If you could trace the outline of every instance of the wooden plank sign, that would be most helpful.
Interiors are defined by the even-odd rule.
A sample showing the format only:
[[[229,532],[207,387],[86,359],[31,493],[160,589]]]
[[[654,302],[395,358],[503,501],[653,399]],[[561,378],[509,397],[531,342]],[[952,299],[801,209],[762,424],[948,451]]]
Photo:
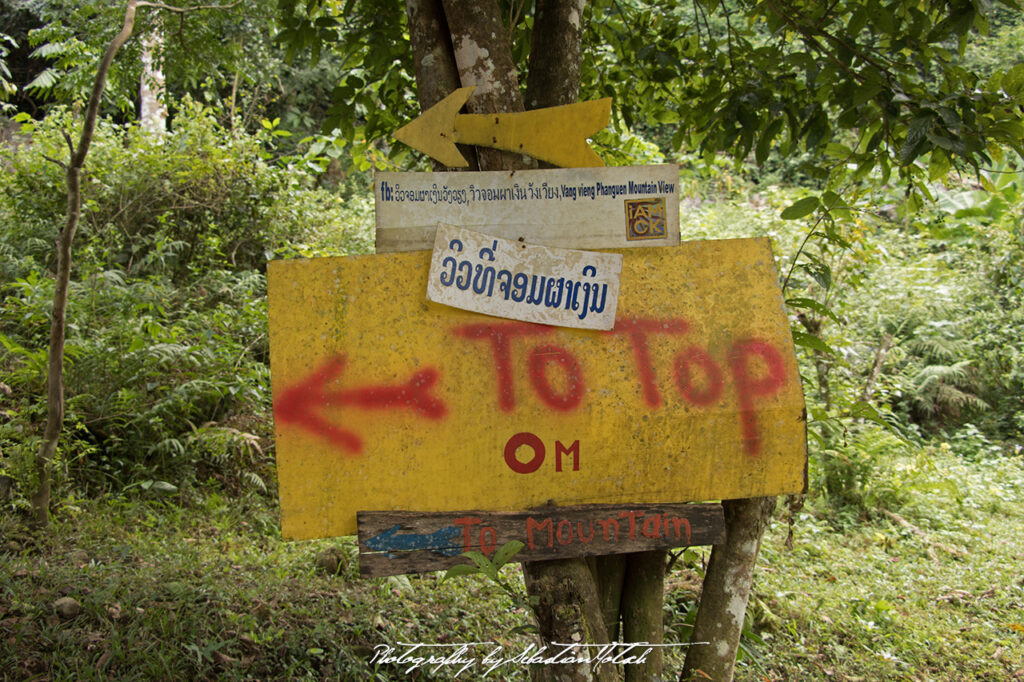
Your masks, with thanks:
[[[693,242],[670,248],[624,250],[616,326],[610,331],[561,328],[495,318],[429,302],[424,295],[431,256],[429,252],[271,262],[268,267],[269,325],[276,443],[283,535],[293,540],[355,533],[357,511],[413,509],[434,512],[474,509],[511,512],[548,504],[646,504],[742,498],[802,492],[805,488],[806,454],[804,403],[792,340],[769,242],[765,238]]]
[[[440,225],[437,230],[426,290],[428,300],[459,308],[510,319],[566,327],[609,330],[614,326],[623,257],[619,254],[552,248],[511,241],[448,225]]]
[[[720,504],[668,504],[664,505],[593,505],[543,508],[522,512],[471,511],[432,513],[401,511],[357,512],[361,575],[376,577],[447,569],[459,563],[470,563],[461,553],[473,550],[490,557],[496,549],[515,539],[525,545],[514,557],[514,561],[521,562],[580,556],[595,556],[718,543],[725,537],[724,514]]]
[[[502,172],[377,173],[374,181],[377,253],[433,249],[437,223],[451,224],[502,238],[553,247],[583,249],[671,246],[680,244],[678,172],[677,164],[633,167],[545,169]]]

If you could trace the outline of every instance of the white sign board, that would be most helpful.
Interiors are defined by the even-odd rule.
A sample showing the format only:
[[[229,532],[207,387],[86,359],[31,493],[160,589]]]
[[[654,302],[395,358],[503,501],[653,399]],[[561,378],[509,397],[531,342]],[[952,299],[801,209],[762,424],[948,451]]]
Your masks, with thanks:
[[[666,246],[680,243],[678,176],[678,165],[637,166],[478,172],[404,173],[376,173],[374,186],[378,253],[432,249],[437,223],[455,224],[499,237],[548,246],[584,249]]]
[[[567,249],[556,249],[503,239],[453,226],[441,224],[436,227],[436,239],[430,265],[427,292],[428,300],[462,309],[510,319],[556,326],[608,330],[614,327],[622,265],[622,255]]]

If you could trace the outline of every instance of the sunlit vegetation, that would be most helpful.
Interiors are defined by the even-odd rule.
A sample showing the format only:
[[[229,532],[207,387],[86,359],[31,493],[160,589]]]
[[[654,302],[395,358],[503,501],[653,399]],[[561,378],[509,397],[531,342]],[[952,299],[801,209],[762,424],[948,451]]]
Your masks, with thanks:
[[[531,621],[521,602],[488,580],[426,576],[360,580],[351,539],[282,543],[278,529],[264,275],[267,259],[370,253],[373,244],[372,167],[425,164],[364,135],[390,125],[393,111],[367,115],[375,98],[404,96],[405,75],[371,86],[370,73],[398,58],[386,50],[358,67],[333,54],[308,67],[287,63],[277,47],[249,40],[274,13],[266,2],[222,44],[192,55],[209,63],[207,77],[172,71],[171,122],[166,136],[147,135],[130,121],[135,67],[118,72],[87,164],[82,222],[75,244],[68,315],[64,429],[54,467],[53,528],[41,535],[24,529],[46,404],[44,384],[56,234],[63,221],[65,137],[79,127],[80,95],[109,18],[103,3],[83,3],[92,15],[49,2],[51,24],[11,11],[13,28],[0,27],[0,99],[5,135],[0,151],[0,676],[6,679],[407,678],[398,667],[371,665],[374,646],[402,641],[492,641],[514,653],[531,640],[515,631]],[[683,239],[771,237],[798,352],[809,417],[809,494],[781,501],[765,543],[741,651],[741,679],[1024,679],[1024,377],[1024,165],[1010,150],[997,150],[977,171],[919,157],[907,167],[913,186],[874,164],[829,182],[815,171],[819,158],[755,148],[741,160],[681,152],[673,143],[669,115],[604,132],[596,146],[615,163],[679,162],[685,198],[681,213]],[[687,640],[708,551],[694,548],[677,556],[667,582],[665,620],[670,643]],[[988,75],[1020,61],[1021,17],[1003,10],[995,14],[990,35],[965,51],[964,63]],[[16,28],[42,46],[52,72],[37,71],[34,100],[18,87]],[[348,111],[319,89],[330,77],[348,94]],[[180,38],[200,45],[210,35],[189,19]],[[857,143],[838,134],[830,165]],[[326,132],[319,125],[335,118],[345,124]],[[676,650],[667,660],[678,671],[683,655]]]

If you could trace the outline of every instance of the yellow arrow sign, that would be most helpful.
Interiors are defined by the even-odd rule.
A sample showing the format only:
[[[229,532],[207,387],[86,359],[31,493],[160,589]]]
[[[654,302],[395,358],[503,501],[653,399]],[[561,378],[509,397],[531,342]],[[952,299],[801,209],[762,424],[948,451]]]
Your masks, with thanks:
[[[395,138],[449,167],[465,167],[469,164],[456,147],[456,143],[482,146],[526,154],[561,167],[584,167],[605,166],[604,161],[587,145],[587,138],[608,125],[612,100],[608,98],[517,113],[495,114],[458,114],[476,87],[470,86],[458,89],[417,118],[394,133]]]

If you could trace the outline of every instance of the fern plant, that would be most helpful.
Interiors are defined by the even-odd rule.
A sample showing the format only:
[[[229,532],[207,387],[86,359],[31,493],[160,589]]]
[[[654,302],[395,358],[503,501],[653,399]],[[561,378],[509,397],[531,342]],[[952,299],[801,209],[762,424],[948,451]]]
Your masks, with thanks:
[[[17,48],[17,42],[10,36],[4,33],[0,32],[0,113],[7,113],[15,107],[6,100],[17,92],[17,86],[11,81],[12,75],[7,64],[7,58],[12,48]]]

